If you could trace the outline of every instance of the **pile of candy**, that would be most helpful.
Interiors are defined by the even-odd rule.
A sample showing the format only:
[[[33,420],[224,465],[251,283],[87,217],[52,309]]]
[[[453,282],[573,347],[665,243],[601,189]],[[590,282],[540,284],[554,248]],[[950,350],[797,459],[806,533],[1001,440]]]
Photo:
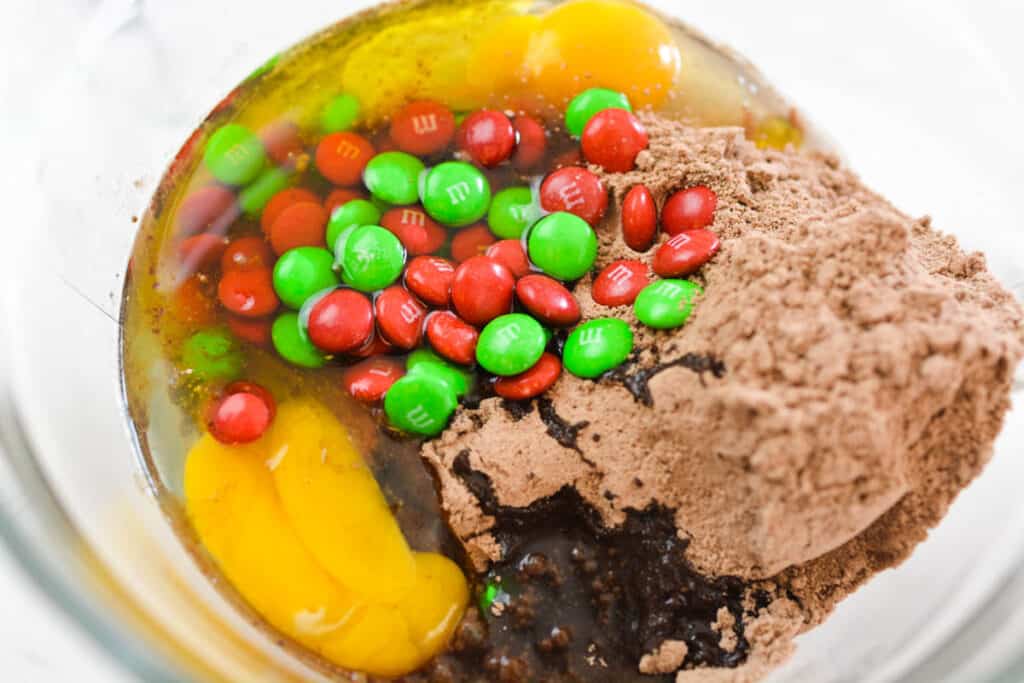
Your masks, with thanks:
[[[439,434],[472,384],[474,365],[492,377],[494,393],[510,399],[529,399],[551,388],[564,368],[579,377],[595,378],[624,362],[634,348],[630,325],[615,317],[593,319],[584,323],[571,285],[593,269],[599,244],[594,229],[607,213],[608,195],[597,175],[578,165],[581,159],[611,172],[629,172],[649,139],[624,94],[593,88],[572,99],[564,118],[573,146],[551,160],[552,171],[543,177],[538,168],[550,157],[552,133],[532,117],[482,109],[460,118],[435,101],[412,102],[395,115],[385,134],[357,134],[358,102],[342,94],[326,107],[319,123],[326,133],[308,153],[296,126],[283,122],[257,134],[236,123],[224,124],[208,138],[203,163],[217,182],[192,191],[177,210],[179,254],[187,272],[219,273],[216,293],[235,338],[257,344],[271,344],[280,356],[296,366],[316,369],[334,360],[351,363],[342,380],[353,397],[368,403],[381,402],[392,426],[421,436]],[[653,282],[641,260],[619,260],[608,265],[593,279],[592,298],[606,306],[632,305],[639,322],[664,330],[685,324],[700,287],[680,278],[698,270],[719,248],[718,237],[706,229],[713,221],[717,198],[708,187],[687,187],[670,196],[659,213],[649,189],[637,185],[626,195],[622,209],[622,238],[631,249],[644,253],[655,244],[659,228],[669,236],[654,252],[651,269],[662,279]],[[273,418],[273,401],[251,385],[228,391],[212,411],[211,432],[224,441],[238,443],[257,439]],[[207,329],[186,342],[182,360],[199,357],[228,364],[219,375],[232,375],[231,339]],[[263,235],[224,236],[242,214],[258,220]],[[333,186],[323,201],[312,188],[291,186],[302,173]],[[553,329],[572,329],[562,344],[555,344]]]

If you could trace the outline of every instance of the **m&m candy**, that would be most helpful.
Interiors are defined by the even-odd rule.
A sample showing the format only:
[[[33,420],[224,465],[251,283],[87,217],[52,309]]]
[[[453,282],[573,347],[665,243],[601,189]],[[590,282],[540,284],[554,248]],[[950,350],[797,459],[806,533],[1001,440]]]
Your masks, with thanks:
[[[571,213],[557,212],[544,217],[532,227],[527,236],[527,249],[530,260],[545,273],[562,280],[575,280],[586,274],[594,264],[597,253],[597,237],[590,225],[581,218]]]
[[[621,109],[629,112],[633,111],[625,94],[605,88],[591,88],[579,94],[571,100],[566,110],[565,119],[566,128],[572,136],[580,137],[591,118],[599,112],[608,109]]]
[[[611,263],[602,270],[594,280],[591,290],[592,297],[596,303],[607,306],[616,306],[632,304],[641,290],[651,281],[647,266],[639,261],[631,260],[618,260]]]
[[[342,375],[341,382],[342,386],[347,393],[357,400],[364,403],[376,403],[382,399],[393,384],[405,374],[404,366],[399,360],[392,358],[377,357],[363,360],[347,368]]]
[[[254,393],[244,392],[236,392],[228,395],[219,400],[212,410],[209,425],[209,431],[218,441],[228,444],[239,444],[252,442],[261,437],[269,426],[271,419],[270,409],[262,398]]]
[[[426,308],[419,302],[401,285],[392,285],[378,294],[374,302],[374,307],[378,329],[385,339],[399,349],[410,350],[419,345],[422,336],[423,322],[427,313]]]
[[[580,308],[572,293],[559,282],[547,276],[539,274],[532,274],[519,279],[515,286],[516,296],[525,309],[543,323],[556,327],[568,327],[579,321],[581,313]]]
[[[543,159],[547,150],[547,133],[543,125],[534,118],[528,115],[518,115],[513,120],[513,126],[516,133],[517,143],[511,161],[514,168],[521,172],[529,171],[537,166]]]
[[[576,328],[568,337],[563,348],[563,362],[566,369],[574,375],[585,378],[594,378],[623,363],[631,352],[633,347],[633,334],[628,324],[616,318],[598,318],[586,322]]]
[[[663,229],[670,235],[675,235],[687,230],[694,230],[708,227],[713,223],[717,204],[717,196],[715,192],[706,186],[695,186],[675,192],[668,199],[662,209],[661,220]]]
[[[421,300],[431,306],[438,307],[448,307],[450,300],[451,285],[454,278],[456,266],[446,259],[434,256],[418,256],[410,261],[405,271],[404,279],[406,287]]]
[[[375,225],[380,222],[382,215],[377,206],[365,199],[353,199],[340,206],[333,211],[327,224],[326,235],[326,244],[331,251],[337,254],[338,250],[338,239],[344,231],[367,225]]]
[[[405,261],[405,251],[401,243],[394,234],[382,227],[374,225],[356,227],[345,242],[340,264],[344,282],[354,288],[365,292],[369,292],[381,289],[393,283],[401,276]]]
[[[279,315],[272,324],[271,334],[273,345],[278,354],[287,361],[297,366],[308,368],[318,368],[323,366],[327,359],[324,353],[313,344],[299,322],[299,315],[295,312],[287,312]]]
[[[465,395],[472,386],[473,376],[471,372],[447,361],[429,349],[421,348],[410,353],[406,360],[407,373],[411,375],[425,374],[439,379],[450,387],[455,394],[460,397]]]
[[[655,253],[652,263],[653,270],[661,277],[674,277],[691,274],[697,270],[715,254],[720,247],[720,241],[715,233],[702,229],[685,231],[677,234],[661,245]]]
[[[356,291],[345,289],[336,289],[318,298],[316,302],[310,309],[305,324],[310,341],[318,348],[328,353],[345,353],[361,347],[369,340],[374,330],[374,317],[373,308],[366,296]]]
[[[280,302],[269,268],[260,268],[251,270],[232,270],[222,273],[217,289],[219,302],[230,312],[244,317],[262,317],[273,313],[278,307]]]
[[[359,114],[359,102],[357,98],[350,94],[343,93],[331,99],[322,110],[320,118],[321,127],[325,132],[330,133],[350,130],[355,124]]]
[[[653,243],[656,235],[658,222],[657,210],[652,194],[645,185],[636,185],[629,190],[623,200],[621,213],[622,231],[623,239],[627,246],[635,251],[642,252],[647,250]]]
[[[446,225],[456,227],[468,225],[483,218],[487,214],[491,201],[491,190],[487,179],[479,169],[465,162],[449,161],[440,164],[429,171],[424,180],[422,192],[422,203],[426,210],[433,218]],[[414,199],[395,203],[411,203]]]
[[[299,202],[285,208],[276,218],[270,228],[269,241],[275,253],[279,255],[299,247],[317,247],[325,245],[325,232],[329,216],[327,212],[319,202]]]
[[[539,211],[535,207],[531,190],[527,187],[511,187],[502,190],[495,194],[487,216],[487,221],[491,231],[501,239],[518,239],[539,215]]]
[[[282,255],[275,265],[273,272],[273,288],[284,304],[296,310],[300,309],[307,299],[314,294],[337,285],[339,280],[333,270],[334,257],[328,250],[316,247],[301,247],[291,250]]]
[[[416,206],[391,208],[380,219],[380,225],[388,229],[396,235],[410,255],[419,255],[431,253],[439,249],[445,242],[447,235],[446,231],[431,218],[426,213],[422,208]]]
[[[448,108],[436,102],[428,101],[416,101],[408,104],[395,115],[390,126],[390,138],[401,151],[420,156],[427,156],[441,151],[448,147],[454,136],[456,128],[455,117]]]
[[[702,289],[694,283],[685,280],[667,279],[651,283],[640,292],[634,303],[634,311],[638,320],[647,326],[657,329],[670,329],[681,326],[687,321],[692,311],[695,298],[702,293]]]
[[[256,134],[240,124],[230,123],[221,127],[211,135],[207,143],[204,155],[204,163],[216,179],[228,185],[241,186],[255,179],[266,164],[266,154],[262,142]]]
[[[404,431],[425,436],[430,436],[440,433],[445,427],[457,404],[457,395],[444,381],[428,374],[408,374],[394,382],[384,397],[384,409],[391,423]]]
[[[437,311],[430,314],[426,323],[426,336],[432,347],[438,354],[453,362],[464,365],[471,365],[474,361],[479,335],[477,330],[450,311]]]
[[[512,123],[506,115],[500,112],[491,110],[482,110],[471,113],[462,123],[458,132],[459,147],[473,161],[486,168],[494,167],[510,158],[516,143],[516,133]]]
[[[488,247],[485,252],[486,256],[504,265],[512,274],[517,279],[526,275],[530,272],[530,264],[521,240],[515,239],[507,239],[496,242]]]
[[[486,225],[475,225],[458,231],[453,237],[450,248],[452,258],[460,263],[478,255],[484,254],[489,247],[498,240]]]
[[[318,145],[315,154],[315,164],[317,169],[324,178],[337,185],[349,186],[358,184],[367,166],[375,152],[373,145],[363,136],[350,132],[336,132],[324,137]]]
[[[558,357],[551,353],[545,352],[533,366],[520,374],[506,377],[498,377],[493,386],[496,394],[504,398],[512,400],[526,400],[540,395],[552,387],[561,374],[562,364]]]
[[[648,136],[643,126],[633,114],[623,109],[606,109],[594,115],[587,124],[582,134],[581,145],[584,158],[590,163],[600,166],[608,172],[621,173],[628,172],[634,168],[636,156],[648,146]]]
[[[525,314],[512,313],[500,316],[487,324],[481,332],[477,345],[476,354],[477,362],[486,370],[496,375],[503,376],[517,375],[529,369],[539,360],[547,343],[547,338],[543,328],[537,320]]]
[[[363,173],[363,181],[373,196],[390,204],[411,204],[417,201],[420,175],[425,171],[424,164],[416,157],[404,152],[390,151],[376,155],[367,164]]]
[[[515,279],[509,270],[494,259],[482,255],[470,258],[456,268],[451,287],[451,298],[455,309],[464,320],[474,325],[483,325],[498,316],[509,312],[512,304]]]
[[[181,355],[181,364],[188,374],[200,380],[232,380],[237,378],[241,372],[244,364],[244,359],[236,342],[228,332],[219,328],[212,328],[194,333],[183,343]]]
[[[587,169],[575,167],[567,167],[555,171],[546,177],[540,188],[540,202],[543,209],[549,212],[563,211],[577,215],[592,226],[596,226],[606,213],[608,199],[607,192],[599,178]]]

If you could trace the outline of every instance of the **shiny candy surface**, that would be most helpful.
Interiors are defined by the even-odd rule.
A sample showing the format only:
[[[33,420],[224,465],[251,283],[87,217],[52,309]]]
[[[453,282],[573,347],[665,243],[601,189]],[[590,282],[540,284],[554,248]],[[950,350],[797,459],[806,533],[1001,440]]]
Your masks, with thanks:
[[[389,388],[400,378],[405,374],[404,364],[397,359],[384,357],[367,358],[347,368],[343,374],[341,380],[342,386],[347,393],[357,400],[364,403],[375,403],[382,400]]]
[[[427,312],[425,307],[418,301],[401,285],[392,285],[378,294],[374,302],[374,307],[378,329],[387,341],[400,349],[411,350],[419,344],[422,334],[423,322]]]
[[[510,158],[516,143],[516,133],[512,123],[506,115],[501,112],[492,110],[479,110],[469,115],[462,123],[458,132],[458,140],[460,149],[478,164],[486,168],[494,167]]]
[[[344,282],[354,288],[366,292],[379,290],[393,283],[401,276],[405,261],[405,252],[401,243],[394,234],[382,227],[373,225],[357,227],[347,238],[340,263]]]
[[[352,95],[343,93],[331,99],[325,106],[321,113],[320,120],[322,130],[328,133],[333,133],[348,130],[354,126],[358,118],[359,110],[359,103],[357,98]]]
[[[720,241],[715,233],[702,229],[678,233],[660,246],[655,253],[652,264],[654,272],[662,277],[673,277],[690,274],[696,271],[712,257],[720,249]]]
[[[272,225],[282,211],[294,204],[305,202],[319,204],[320,200],[316,194],[306,188],[287,188],[276,193],[267,203],[260,216],[260,225],[265,235],[269,237]]]
[[[451,247],[451,255],[456,262],[460,263],[472,257],[484,254],[487,248],[498,240],[486,225],[475,225],[458,231],[452,238]]]
[[[425,170],[423,162],[408,153],[397,151],[379,153],[367,163],[363,172],[363,181],[373,196],[388,203],[402,205],[411,204],[417,201],[420,176]]]
[[[496,394],[504,398],[512,400],[526,400],[540,395],[552,387],[561,374],[562,364],[559,358],[554,354],[545,352],[537,362],[529,369],[517,375],[498,378],[493,385]]]
[[[178,237],[187,237],[202,232],[210,232],[216,234],[224,234],[238,215],[239,209],[236,205],[236,195],[228,188],[215,184],[198,188],[185,197],[177,209],[175,215],[175,232]]]
[[[527,250],[531,261],[544,272],[556,278],[564,280],[574,280],[583,276],[593,266],[597,252],[597,238],[592,228],[583,219],[573,214],[561,212],[548,215],[532,227],[527,237]]]
[[[402,243],[409,255],[413,256],[431,253],[438,250],[444,243],[447,237],[446,230],[426,214],[424,210],[416,205],[411,207],[396,207],[387,211],[380,219],[380,225],[394,233]]]
[[[390,129],[390,136],[399,149],[410,154],[421,156],[427,156],[444,150],[451,142],[456,130],[455,118],[451,111],[443,105],[433,101],[416,101],[406,105],[394,116]]]
[[[652,283],[641,291],[634,304],[634,311],[638,320],[648,326],[658,329],[671,329],[683,325],[691,315],[694,299],[703,291],[699,286],[686,280],[668,279]]]
[[[518,239],[539,215],[534,204],[531,190],[527,187],[508,187],[495,194],[488,213],[487,222],[492,232],[501,239]]]
[[[186,371],[192,376],[202,381],[217,380],[232,380],[237,378],[243,368],[244,360],[236,342],[227,331],[217,328],[198,331],[184,341],[181,352],[181,362]]]
[[[257,135],[247,128],[239,124],[230,123],[222,126],[210,136],[206,146],[204,161],[207,167],[216,179],[226,184],[240,186],[254,180],[266,163],[266,154],[262,142]]]
[[[538,165],[543,159],[547,150],[547,133],[543,125],[534,118],[527,115],[520,115],[512,119],[517,138],[516,147],[511,160],[513,167],[522,172],[529,171]]]
[[[645,185],[636,185],[630,189],[623,200],[621,216],[623,239],[627,246],[635,251],[642,252],[647,250],[653,243],[657,232],[658,220],[657,209],[652,194]]]
[[[234,270],[246,271],[270,269],[274,261],[274,256],[270,248],[264,240],[257,236],[244,236],[233,239],[227,246],[221,258],[221,269],[223,273]]]
[[[369,340],[374,328],[374,318],[372,305],[366,296],[356,291],[345,289],[338,289],[328,293],[317,301],[310,310],[307,324],[308,336],[315,346],[328,353],[344,353],[361,347]]]
[[[476,256],[460,264],[455,272],[451,287],[452,302],[459,315],[470,324],[480,326],[511,310],[515,280],[510,271],[497,261],[486,256]]]
[[[648,136],[643,126],[633,114],[621,109],[606,109],[592,116],[583,132],[581,143],[584,158],[590,163],[595,164],[610,172],[624,173],[634,169],[636,156],[648,146]]]
[[[178,246],[178,256],[184,272],[192,273],[202,271],[207,271],[215,266],[220,260],[227,246],[226,238],[211,234],[205,233],[186,238]]]
[[[337,185],[349,186],[358,185],[368,163],[375,154],[374,146],[363,136],[349,132],[336,132],[324,137],[318,145],[315,154],[316,168],[324,178]]]
[[[605,267],[594,280],[591,291],[592,297],[596,303],[608,306],[616,306],[632,304],[641,290],[650,283],[651,279],[646,265],[638,261],[632,260],[617,260]]]
[[[338,284],[338,279],[333,270],[334,256],[325,249],[314,247],[300,247],[291,250],[282,255],[275,265],[273,273],[273,287],[278,296],[285,305],[298,310],[310,296]]]
[[[661,221],[664,231],[670,235],[675,235],[684,231],[705,228],[712,224],[717,206],[717,196],[715,192],[705,186],[696,186],[675,192],[668,198],[662,209]]]
[[[405,270],[404,280],[406,287],[422,301],[431,306],[443,308],[449,306],[451,286],[455,272],[455,264],[441,257],[433,256],[418,256],[410,261]]]
[[[537,320],[525,314],[513,313],[498,317],[487,324],[481,332],[476,351],[477,362],[486,370],[496,375],[503,376],[517,375],[529,369],[540,359],[547,342],[544,330]]]
[[[628,98],[623,93],[603,88],[592,88],[584,91],[572,99],[566,109],[565,120],[566,128],[572,136],[578,137],[582,135],[586,125],[595,114],[606,109],[614,108],[632,111]]]
[[[521,240],[515,239],[506,239],[494,243],[487,248],[485,255],[497,261],[509,269],[514,278],[520,278],[530,273],[530,264]]]
[[[426,323],[426,336],[432,347],[439,355],[453,362],[463,365],[470,365],[474,362],[479,333],[475,328],[467,323],[450,311],[437,311],[430,314]]]
[[[275,350],[287,361],[298,366],[308,368],[320,368],[326,363],[326,356],[310,340],[308,336],[299,324],[298,314],[294,312],[288,312],[280,315],[274,321],[271,331],[272,340]]]
[[[220,399],[213,408],[209,425],[210,432],[220,443],[231,444],[248,443],[260,438],[270,425],[271,419],[270,408],[260,396],[247,392],[239,392],[229,394]]]
[[[628,324],[616,318],[599,318],[588,321],[576,328],[568,337],[563,349],[563,362],[567,370],[573,374],[585,378],[594,378],[619,365],[627,359],[633,348],[633,334]]]
[[[276,292],[271,272],[267,267],[246,271],[234,270],[223,273],[217,287],[218,299],[227,310],[237,315],[250,318],[267,316],[278,308],[280,301]]]
[[[420,348],[409,354],[406,360],[407,373],[411,375],[424,374],[439,379],[449,386],[459,397],[463,396],[469,391],[473,381],[473,375],[471,371],[460,367],[446,360],[430,349]]]
[[[270,228],[269,239],[272,249],[279,255],[299,247],[319,247],[325,245],[325,233],[329,215],[320,203],[299,202],[286,207],[276,218]]]
[[[574,296],[558,281],[542,274],[531,274],[519,279],[515,287],[516,296],[525,309],[543,323],[556,327],[569,327],[580,320],[580,308]]]
[[[608,198],[606,190],[598,177],[586,169],[573,166],[569,166],[553,172],[546,177],[540,188],[540,202],[543,209],[549,212],[567,212],[577,215],[593,227],[598,224],[607,210]]]
[[[384,404],[386,413],[391,423],[404,431],[425,436],[432,436],[441,432],[447,424],[457,404],[457,396],[450,386],[441,380],[428,374],[418,373],[404,376],[392,385],[385,396]]]
[[[483,218],[487,214],[491,201],[491,189],[488,181],[480,170],[468,163],[456,161],[447,161],[436,166],[428,172],[423,184],[422,203],[429,215],[446,225],[456,227],[468,225]],[[414,199],[395,203],[411,203]]]
[[[371,202],[364,199],[353,199],[338,207],[332,212],[326,228],[326,243],[331,251],[337,254],[339,236],[347,230],[365,225],[377,225],[381,220],[381,211]]]

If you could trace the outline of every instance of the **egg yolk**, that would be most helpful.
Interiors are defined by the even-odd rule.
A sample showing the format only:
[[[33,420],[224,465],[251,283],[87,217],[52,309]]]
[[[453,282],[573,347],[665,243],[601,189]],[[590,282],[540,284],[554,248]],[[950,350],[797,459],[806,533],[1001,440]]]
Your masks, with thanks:
[[[200,539],[234,587],[269,623],[310,649],[343,667],[383,676],[398,676],[420,667],[445,647],[468,602],[468,586],[458,566],[440,554],[411,552],[376,481],[340,423],[328,410],[313,401],[298,400],[280,405],[273,427],[256,443],[238,446],[223,445],[207,434],[189,451],[185,472],[186,511]]]

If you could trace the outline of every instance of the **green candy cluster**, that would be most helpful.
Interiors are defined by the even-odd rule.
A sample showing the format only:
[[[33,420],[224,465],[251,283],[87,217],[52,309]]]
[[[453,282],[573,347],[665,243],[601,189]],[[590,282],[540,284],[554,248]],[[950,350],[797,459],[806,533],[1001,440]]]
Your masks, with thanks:
[[[326,233],[326,242],[328,246],[336,255],[340,259],[339,253],[343,252],[344,244],[337,242],[340,236],[364,225],[375,225],[379,223],[382,213],[380,209],[370,201],[362,199],[355,199],[347,202],[333,211],[328,223]]]
[[[420,175],[426,170],[424,164],[416,157],[406,153],[397,151],[389,151],[374,156],[366,166],[363,177],[364,183],[374,197],[389,204],[402,205],[414,203],[418,200]]]
[[[309,297],[323,290],[336,286],[339,280],[333,269],[334,256],[324,248],[306,246],[289,250],[278,259],[273,271],[273,286],[278,296],[285,305],[296,310],[300,309]]]

